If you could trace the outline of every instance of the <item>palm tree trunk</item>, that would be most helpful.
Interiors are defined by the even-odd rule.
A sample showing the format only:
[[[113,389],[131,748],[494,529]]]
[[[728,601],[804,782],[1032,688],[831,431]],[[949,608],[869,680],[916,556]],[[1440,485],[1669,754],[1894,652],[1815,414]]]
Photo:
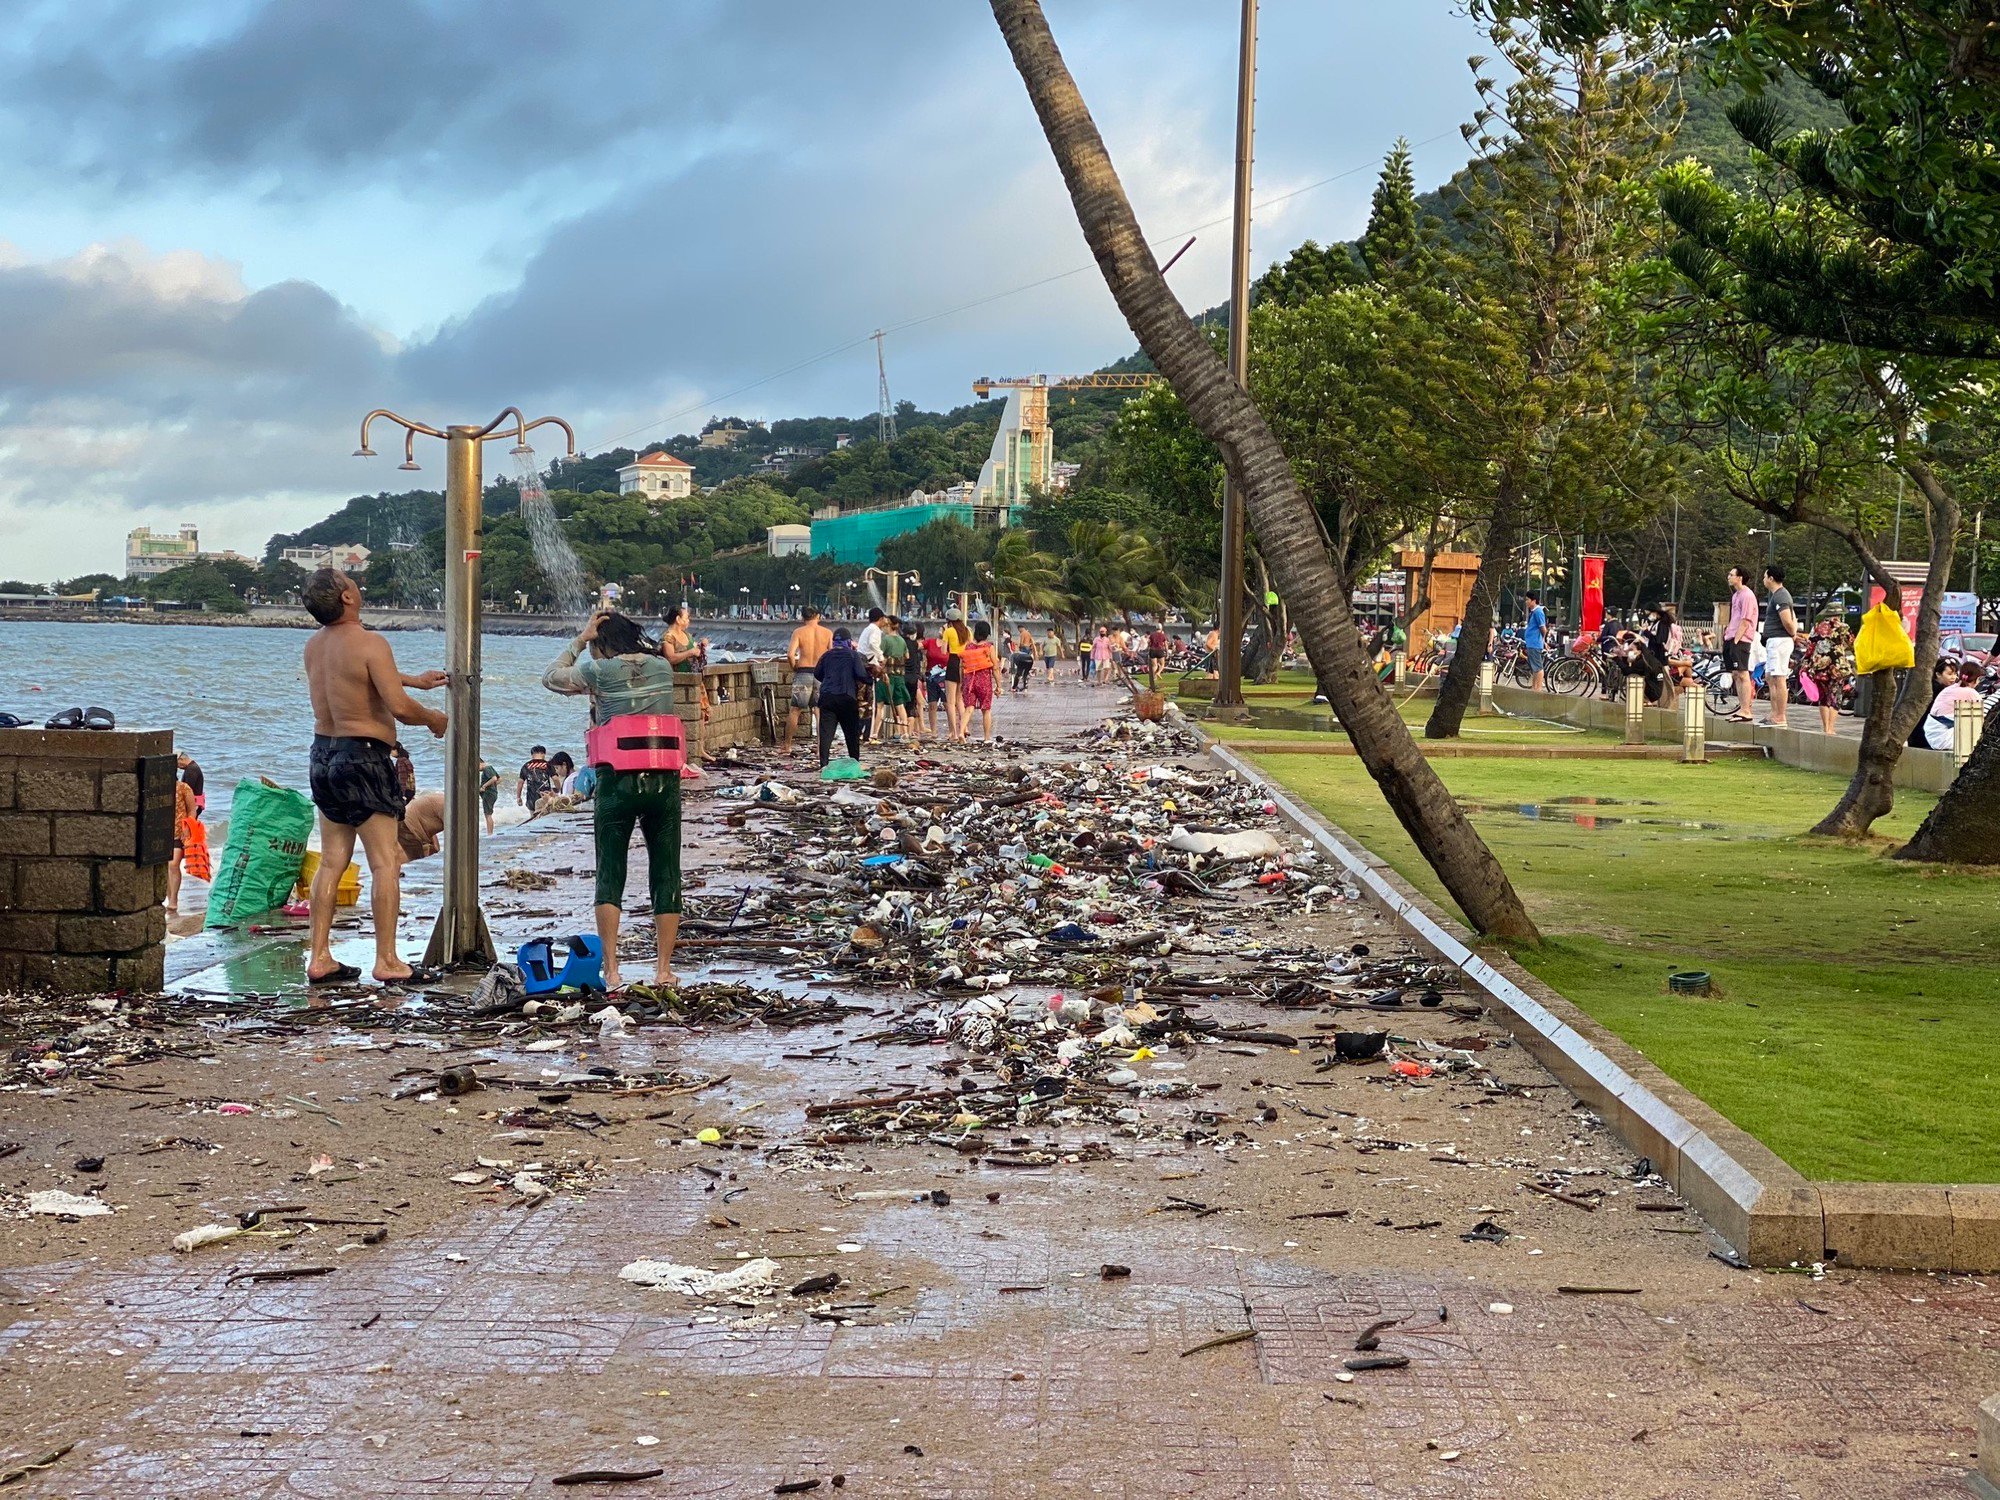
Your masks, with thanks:
[[[1933,669],[1941,649],[1940,609],[1954,562],[1960,509],[1954,492],[1923,462],[1907,459],[1904,466],[1925,499],[1930,538],[1927,579],[1919,604],[1913,666],[1896,695],[1890,673],[1877,674],[1871,698],[1871,711],[1865,723],[1856,771],[1835,808],[1812,830],[1815,834],[1851,838],[1866,838],[1874,822],[1894,810],[1894,774],[1912,733],[1929,710]],[[1962,823],[1969,819],[1990,820],[2000,808],[1990,804],[1968,809],[1962,804],[1947,812],[1956,784],[1933,810],[1917,837],[1898,855],[1907,859],[1954,858],[1913,853],[1934,822],[1940,825],[1935,839],[1943,839],[1945,822]],[[1901,607],[1899,590],[1891,595],[1892,608]],[[1878,700],[1894,700],[1885,714]]]
[[[1896,859],[1982,866],[2000,865],[2000,714],[1989,716],[1987,727],[1973,753],[1949,789],[1932,810],[1909,843],[1895,853]]]
[[[1038,0],[991,0],[992,9],[1030,95],[1101,273],[1139,342],[1185,405],[1199,430],[1215,444],[1244,496],[1248,518],[1344,729],[1396,815],[1467,917],[1485,934],[1533,943],[1540,935],[1500,866],[1421,753],[1368,662],[1342,581],[1327,553],[1313,509],[1301,491],[1286,455],[1252,398],[1236,383],[1165,283],[1091,116],[1049,30]]]
[[[1460,628],[1459,641],[1425,728],[1426,739],[1456,738],[1475,691],[1488,640],[1497,617],[1499,593],[1511,564],[1519,521],[1518,491],[1512,468],[1503,466],[1495,494],[1495,503],[1479,565]]]

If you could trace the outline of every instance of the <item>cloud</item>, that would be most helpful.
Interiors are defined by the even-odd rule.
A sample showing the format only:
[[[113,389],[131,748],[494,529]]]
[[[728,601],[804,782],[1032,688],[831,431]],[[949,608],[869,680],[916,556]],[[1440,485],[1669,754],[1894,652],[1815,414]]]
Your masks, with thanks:
[[[67,12],[51,8],[28,44],[0,52],[10,131],[17,141],[61,142],[63,168],[122,193],[143,191],[164,175],[239,186],[247,176],[276,197],[322,192],[329,180],[385,177],[449,197],[642,149],[654,160],[697,152],[710,135],[776,134],[807,108],[832,106],[910,84],[948,37],[966,32],[982,18],[964,5],[897,4],[893,46],[866,16],[822,0],[767,0],[747,7],[730,0],[499,0],[477,7],[440,0],[273,0],[232,7],[159,8],[152,0],[93,0]],[[794,87],[802,70],[815,80],[809,96]]]
[[[10,331],[0,348],[0,511],[9,519],[10,553],[20,557],[39,535],[43,549],[59,549],[46,572],[72,572],[80,511],[94,516],[89,531],[123,533],[119,511],[246,503],[277,506],[354,484],[340,439],[359,417],[364,392],[394,389],[397,347],[319,287],[294,281],[252,290],[231,263],[185,251],[159,255],[125,243],[92,246],[74,256],[40,263],[0,246],[0,324]],[[111,558],[92,556],[91,567],[110,567]]]
[[[887,327],[891,390],[931,407],[966,399],[972,377],[1092,368],[1133,346],[1095,272],[1029,104],[984,5],[943,0],[591,0],[380,0],[364,7],[344,0],[33,0],[0,41],[0,184],[26,203],[9,228],[38,251],[0,250],[0,530],[66,573],[80,515],[105,551],[131,520],[201,520],[209,539],[252,550],[358,489],[400,485],[390,457],[366,467],[347,458],[359,413],[385,403],[434,421],[482,420],[509,402],[570,417],[589,446],[668,435],[719,409],[757,415],[870,412],[876,395],[872,329]],[[1204,0],[1049,0],[1050,16],[1149,232],[1164,240],[1206,225],[1172,280],[1194,308],[1224,295],[1234,96],[1234,9]],[[1405,74],[1463,82],[1464,24],[1346,0],[1336,6],[1268,9],[1259,180],[1268,194],[1377,158],[1395,134],[1448,130],[1459,110],[1434,83],[1413,92]],[[1260,262],[1305,237],[1351,233],[1367,200],[1367,171],[1260,218]]]

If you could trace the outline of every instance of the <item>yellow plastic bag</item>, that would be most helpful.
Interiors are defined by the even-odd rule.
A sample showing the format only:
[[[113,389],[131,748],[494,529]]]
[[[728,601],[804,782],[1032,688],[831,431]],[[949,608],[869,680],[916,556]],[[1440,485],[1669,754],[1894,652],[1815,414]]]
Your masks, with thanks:
[[[1914,646],[1904,631],[1900,617],[1883,603],[1876,605],[1865,614],[1855,641],[1856,671],[1863,675],[1883,670],[1912,668],[1914,664]]]

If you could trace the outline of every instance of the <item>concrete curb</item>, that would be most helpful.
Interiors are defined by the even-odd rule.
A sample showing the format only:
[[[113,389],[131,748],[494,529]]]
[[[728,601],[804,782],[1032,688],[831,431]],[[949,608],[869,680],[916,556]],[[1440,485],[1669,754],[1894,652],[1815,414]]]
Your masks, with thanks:
[[[1635,1152],[1643,1156],[1743,1259],[1765,1266],[1838,1259],[1842,1265],[1895,1269],[1989,1271],[2000,1267],[2000,1187],[1812,1182],[1660,1070],[1657,1065],[1502,954],[1477,951],[1474,936],[1408,885],[1395,871],[1231,749],[1211,741],[1210,758],[1262,791],[1291,825],[1350,874],[1404,931],[1459,968],[1483,991],[1490,1008],[1522,1047],[1599,1116]]]

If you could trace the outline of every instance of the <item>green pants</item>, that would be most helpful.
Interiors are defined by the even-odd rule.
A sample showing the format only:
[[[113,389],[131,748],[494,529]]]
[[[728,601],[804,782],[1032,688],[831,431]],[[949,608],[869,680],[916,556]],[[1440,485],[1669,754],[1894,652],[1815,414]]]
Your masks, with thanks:
[[[682,904],[680,847],[681,779],[678,772],[601,770],[593,799],[596,856],[595,897],[597,905],[621,905],[626,885],[629,847],[635,825],[640,829],[647,847],[651,899],[654,915],[679,914]]]

